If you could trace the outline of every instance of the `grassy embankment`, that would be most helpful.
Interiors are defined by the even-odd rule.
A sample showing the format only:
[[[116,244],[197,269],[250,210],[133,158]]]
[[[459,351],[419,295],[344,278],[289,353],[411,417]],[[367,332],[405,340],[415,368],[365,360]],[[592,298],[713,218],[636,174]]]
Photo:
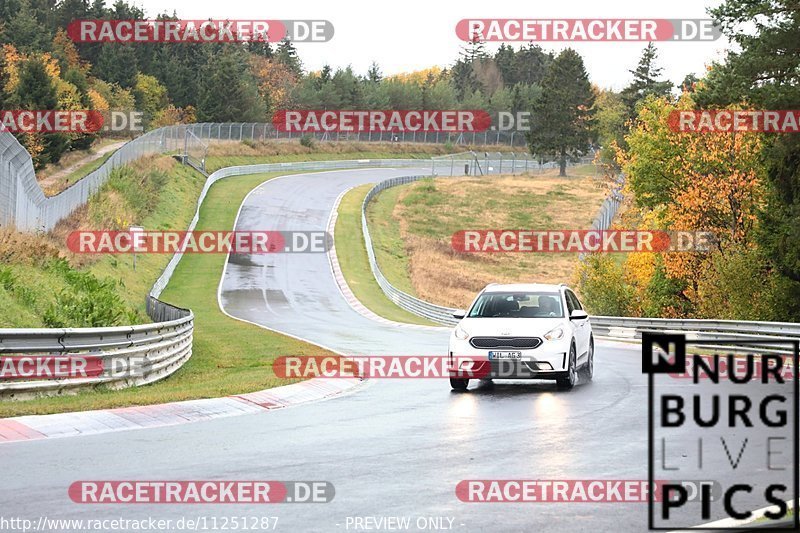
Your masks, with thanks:
[[[138,255],[135,273],[130,255],[85,256],[68,253],[65,247],[66,236],[75,229],[123,229],[134,223],[155,230],[187,228],[205,178],[168,157],[153,157],[118,171],[89,203],[47,235],[29,235],[6,230],[0,234],[0,327],[76,327],[98,325],[117,325],[147,321],[143,299],[169,259],[167,255]],[[184,367],[166,381],[144,387],[119,391],[93,390],[72,396],[0,403],[0,416],[8,416],[138,405],[247,392],[287,383],[272,374],[271,361],[278,354],[324,354],[322,349],[227,317],[217,309],[216,289],[224,262],[223,255],[189,255],[185,257],[162,298],[172,303],[195,310],[196,320],[194,355]],[[231,177],[213,186],[202,211],[198,229],[231,229],[240,202],[254,186],[280,173]],[[220,153],[216,164],[227,166],[240,163]],[[343,158],[352,158],[353,152],[342,152]],[[385,152],[384,157],[407,155]]]
[[[568,178],[559,178],[555,170],[542,175],[526,176],[439,178],[391,188],[378,195],[368,209],[368,219],[379,265],[386,276],[396,287],[428,301],[452,307],[463,307],[469,304],[476,292],[491,282],[533,282],[550,283],[571,282],[577,262],[577,253],[456,253],[451,246],[451,236],[457,231],[465,229],[588,229],[607,193],[606,185],[595,177],[594,166],[570,168]],[[365,195],[365,190],[349,193],[354,196],[344,200],[356,202]]]

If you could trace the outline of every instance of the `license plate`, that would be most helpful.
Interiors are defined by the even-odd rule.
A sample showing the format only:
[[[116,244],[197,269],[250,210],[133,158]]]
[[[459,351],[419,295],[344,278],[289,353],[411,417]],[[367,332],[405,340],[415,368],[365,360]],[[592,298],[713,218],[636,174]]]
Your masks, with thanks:
[[[489,351],[488,356],[489,360],[512,359],[521,359],[522,353],[518,351]]]

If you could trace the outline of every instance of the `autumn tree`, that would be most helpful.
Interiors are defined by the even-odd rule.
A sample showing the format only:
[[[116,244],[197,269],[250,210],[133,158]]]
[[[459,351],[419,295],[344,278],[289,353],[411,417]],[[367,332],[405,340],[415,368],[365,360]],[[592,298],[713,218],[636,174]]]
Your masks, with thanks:
[[[58,93],[54,82],[48,70],[46,60],[39,58],[32,58],[23,62],[19,69],[19,78],[12,97],[15,106],[21,109],[34,110],[51,110],[58,109]],[[37,132],[23,135],[23,142],[29,150],[33,158],[36,167],[40,168],[46,164],[58,162],[63,154],[69,148],[69,139],[65,133],[43,133]]]
[[[294,73],[283,63],[276,60],[258,56],[250,57],[250,69],[256,81],[259,93],[269,114],[279,109],[285,109],[293,105],[292,94],[297,82]]]
[[[616,162],[616,147],[624,146],[624,137],[627,131],[626,122],[628,118],[628,110],[620,95],[610,90],[598,89],[594,106],[594,139],[600,146],[600,163],[606,166],[612,173],[616,173],[618,166]]]
[[[706,308],[702,303],[707,297],[705,287],[714,286],[721,274],[716,268],[722,258],[732,256],[757,245],[756,239],[757,215],[764,205],[765,193],[765,176],[760,157],[763,139],[759,133],[687,133],[674,130],[670,125],[669,115],[678,110],[693,109],[694,103],[687,92],[675,105],[665,98],[647,97],[641,105],[639,113],[626,140],[628,148],[619,152],[618,159],[627,178],[627,187],[635,199],[635,205],[643,214],[642,219],[650,222],[649,229],[711,232],[717,237],[708,253],[686,252],[663,253],[660,259],[662,267],[651,274],[649,308],[684,316]],[[653,304],[657,295],[662,307]]]
[[[135,84],[132,91],[135,99],[137,109],[143,113],[145,127],[149,126],[150,122],[162,111],[169,105],[169,101],[166,89],[155,77],[140,73],[136,75]]]

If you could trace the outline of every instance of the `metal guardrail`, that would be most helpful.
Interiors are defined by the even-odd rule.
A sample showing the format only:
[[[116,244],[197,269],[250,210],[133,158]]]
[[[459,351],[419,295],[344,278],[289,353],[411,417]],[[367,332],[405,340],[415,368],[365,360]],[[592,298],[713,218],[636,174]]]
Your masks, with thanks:
[[[362,204],[361,215],[362,230],[365,241],[365,245],[371,270],[378,284],[389,299],[400,307],[412,313],[438,323],[446,325],[455,325],[458,321],[451,316],[455,309],[436,305],[417,298],[393,286],[382,273],[377,263],[367,220],[367,207],[374,197],[384,190],[392,187],[409,183],[423,179],[430,176],[407,176],[382,181],[369,190]]]
[[[708,342],[707,348],[719,350],[729,350],[733,348],[758,353],[791,353],[792,349],[785,341],[800,341],[800,323],[691,319],[672,319],[628,317],[591,316],[590,319],[593,331],[600,336],[625,340],[641,340],[642,332],[668,333],[685,334],[687,339]],[[713,344],[713,341],[720,341],[720,344]]]
[[[72,391],[100,386],[113,389],[149,384],[169,376],[182,366],[192,355],[193,323],[194,317],[191,311],[167,304],[152,297],[147,298],[147,311],[156,323],[118,327],[35,329],[0,329],[0,355],[43,354],[63,356],[71,358],[100,358],[102,362],[102,374],[88,377],[73,377],[57,379],[15,380],[8,379],[0,382],[0,399],[14,400],[68,393]]]
[[[367,208],[371,200],[379,193],[385,189],[423,179],[428,176],[409,176],[386,180],[374,186],[366,195],[361,209],[362,229],[371,270],[374,277],[386,296],[397,305],[414,314],[444,325],[453,326],[459,321],[451,316],[455,309],[437,305],[417,298],[393,286],[382,273],[377,263],[367,222]],[[622,199],[620,191],[615,189],[602,205],[599,213],[592,225],[592,229],[608,229]],[[499,173],[505,163],[501,160],[496,160],[495,165],[486,169]],[[506,160],[505,167],[507,172],[512,168]],[[521,172],[526,170],[520,165],[516,170]]]

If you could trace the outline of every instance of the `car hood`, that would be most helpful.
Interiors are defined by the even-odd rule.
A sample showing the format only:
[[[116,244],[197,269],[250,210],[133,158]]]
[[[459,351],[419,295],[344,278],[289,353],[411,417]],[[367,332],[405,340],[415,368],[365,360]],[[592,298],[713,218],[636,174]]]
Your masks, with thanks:
[[[501,337],[508,336],[541,337],[549,331],[566,322],[566,318],[465,318],[459,324],[471,337],[478,336],[497,336]]]

